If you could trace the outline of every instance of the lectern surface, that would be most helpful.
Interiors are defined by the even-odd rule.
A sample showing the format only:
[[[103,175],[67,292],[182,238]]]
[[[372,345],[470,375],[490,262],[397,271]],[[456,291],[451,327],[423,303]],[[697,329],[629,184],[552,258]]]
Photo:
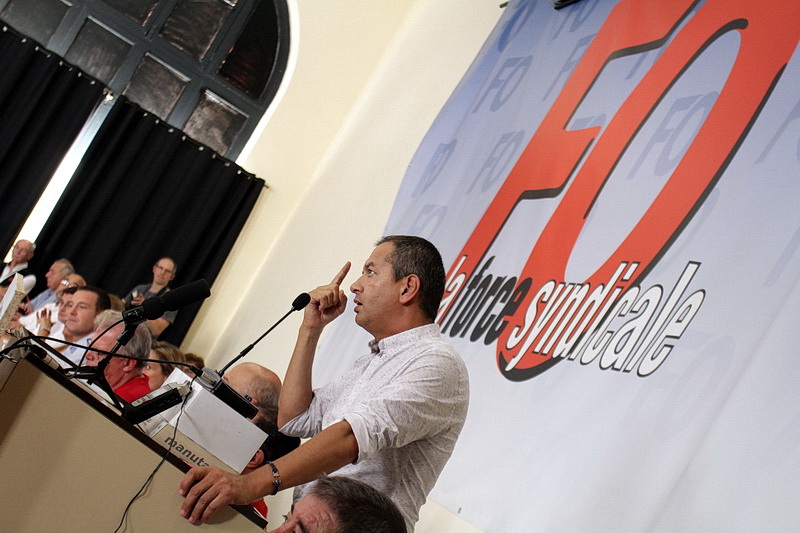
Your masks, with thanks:
[[[9,532],[76,531],[115,531],[128,504],[160,461],[163,450],[106,406],[89,395],[81,395],[76,385],[59,379],[57,373],[37,362],[22,358],[0,394],[0,491],[0,530]],[[188,466],[172,456],[159,470],[148,489],[131,507],[121,531],[132,533],[199,531],[178,514],[182,499],[177,493],[178,484]],[[229,506],[217,514],[212,524],[201,526],[207,532],[258,532],[262,528]]]

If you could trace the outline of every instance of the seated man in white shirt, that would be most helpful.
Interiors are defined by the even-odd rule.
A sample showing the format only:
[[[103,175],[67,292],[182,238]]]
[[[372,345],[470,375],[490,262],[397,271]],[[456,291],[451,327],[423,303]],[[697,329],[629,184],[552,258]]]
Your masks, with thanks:
[[[66,319],[64,329],[64,340],[77,346],[63,344],[50,340],[50,344],[63,353],[66,358],[78,365],[84,357],[86,347],[90,341],[95,328],[94,322],[97,315],[101,312],[111,307],[110,299],[106,291],[97,287],[88,286],[78,288],[72,298],[66,305]]]
[[[66,259],[58,259],[52,264],[45,276],[47,284],[46,288],[33,298],[31,299],[26,308],[26,312],[29,314],[40,309],[49,303],[55,302],[56,296],[56,291],[67,276],[75,272],[75,270],[71,262]]]
[[[20,288],[26,294],[30,293],[36,282],[36,277],[28,267],[28,262],[33,258],[35,249],[35,244],[30,241],[22,239],[17,242],[12,250],[10,262],[5,264],[0,275],[0,300],[4,296],[7,288],[17,273],[23,276],[23,281]]]
[[[36,335],[63,339],[63,330],[66,314],[63,309],[64,301],[71,299],[78,287],[87,286],[84,278],[76,273],[71,273],[64,279],[56,290],[56,301],[47,304],[39,310],[21,317],[19,320],[19,324]]]

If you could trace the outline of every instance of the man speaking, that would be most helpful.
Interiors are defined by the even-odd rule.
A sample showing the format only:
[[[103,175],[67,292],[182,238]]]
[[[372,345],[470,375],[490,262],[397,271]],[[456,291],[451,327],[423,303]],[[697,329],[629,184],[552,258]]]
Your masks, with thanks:
[[[348,261],[330,283],[312,290],[281,392],[278,421],[284,434],[311,438],[296,450],[242,477],[214,468],[192,468],[181,481],[180,492],[186,497],[180,513],[192,523],[204,522],[226,504],[244,504],[286,488],[305,484],[329,473],[357,479],[381,491],[397,504],[411,532],[419,511],[452,452],[467,414],[469,390],[467,370],[461,358],[443,339],[434,321],[444,290],[445,274],[440,254],[433,245],[421,237],[391,236],[381,239],[365,263],[360,278],[349,287],[354,294],[356,323],[373,336],[368,353],[357,359],[350,370],[321,389],[312,390],[311,375],[317,344],[324,327],[344,312],[348,300],[340,286],[351,267]]]

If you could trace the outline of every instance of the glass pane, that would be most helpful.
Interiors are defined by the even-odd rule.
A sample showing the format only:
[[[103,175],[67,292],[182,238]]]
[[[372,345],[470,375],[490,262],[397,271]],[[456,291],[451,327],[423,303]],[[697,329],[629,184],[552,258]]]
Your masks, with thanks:
[[[145,23],[151,15],[158,0],[104,0],[105,3],[124,14],[141,25]]]
[[[42,45],[46,45],[59,25],[70,5],[58,0],[10,0],[6,6],[0,14],[0,18],[16,30]]]
[[[186,52],[196,59],[201,60],[210,47],[232,9],[228,4],[214,0],[197,1],[189,0],[179,0],[158,35],[177,48]]]
[[[273,72],[275,59],[279,44],[279,33],[277,15],[273,3],[262,1],[256,6],[230,52],[219,68],[218,75],[253,98],[258,99],[263,92]]]
[[[188,84],[189,78],[185,76],[149,55],[146,55],[139,64],[131,80],[123,93],[133,102],[165,121]]]
[[[183,130],[192,138],[208,146],[218,153],[225,155],[228,149],[246,120],[246,116],[212,93],[205,91],[197,106],[188,120]]]
[[[95,78],[108,85],[119,67],[131,48],[131,44],[89,18],[84,24],[76,38],[70,47],[65,57],[67,61],[77,66]]]

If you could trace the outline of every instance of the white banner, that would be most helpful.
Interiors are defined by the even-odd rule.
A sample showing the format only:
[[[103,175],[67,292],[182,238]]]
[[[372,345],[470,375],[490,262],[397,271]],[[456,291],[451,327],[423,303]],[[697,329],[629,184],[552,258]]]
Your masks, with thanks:
[[[800,310],[800,61],[795,53],[800,35],[800,4],[795,0],[756,2],[740,0],[585,0],[556,11],[547,0],[511,1],[490,38],[433,125],[410,164],[385,232],[423,235],[440,247],[448,270],[448,284],[438,322],[469,365],[472,403],[466,426],[432,497],[480,528],[491,532],[566,531],[800,531],[800,401],[800,356],[794,344]],[[314,377],[319,385],[348,366],[369,340],[350,320],[339,320],[326,338]]]

